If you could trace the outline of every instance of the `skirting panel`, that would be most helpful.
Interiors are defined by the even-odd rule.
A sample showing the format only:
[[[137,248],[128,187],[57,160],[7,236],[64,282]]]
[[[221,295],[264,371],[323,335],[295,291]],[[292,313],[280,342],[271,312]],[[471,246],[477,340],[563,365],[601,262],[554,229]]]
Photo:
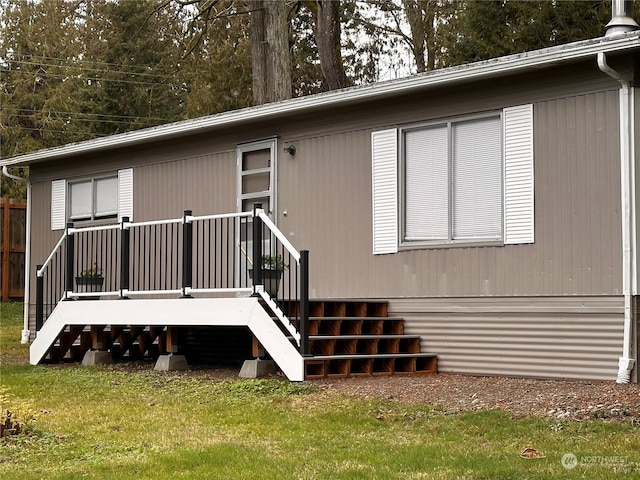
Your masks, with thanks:
[[[405,333],[421,335],[422,339],[422,351],[438,354],[438,372],[523,377],[616,380],[618,358],[622,352],[623,330],[623,297],[500,297],[486,298],[456,298],[390,299],[389,314],[405,318]]]

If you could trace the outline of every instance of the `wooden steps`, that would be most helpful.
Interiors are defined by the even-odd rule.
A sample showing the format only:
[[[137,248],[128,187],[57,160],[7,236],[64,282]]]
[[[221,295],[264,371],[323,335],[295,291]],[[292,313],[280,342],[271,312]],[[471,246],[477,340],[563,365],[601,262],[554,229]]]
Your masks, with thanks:
[[[312,356],[305,359],[305,379],[313,379],[368,375],[382,375],[432,373],[437,373],[437,357],[434,353],[422,353],[420,336],[404,334],[404,319],[388,316],[388,303],[383,301],[327,300],[314,300],[310,302],[309,335],[309,349]],[[288,311],[286,303],[283,310]]]

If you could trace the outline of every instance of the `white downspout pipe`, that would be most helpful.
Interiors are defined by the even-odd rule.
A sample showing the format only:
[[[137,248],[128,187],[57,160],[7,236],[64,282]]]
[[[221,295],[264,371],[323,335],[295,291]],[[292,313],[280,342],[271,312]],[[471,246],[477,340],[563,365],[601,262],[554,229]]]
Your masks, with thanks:
[[[634,90],[631,85],[622,75],[607,64],[605,52],[600,52],[597,56],[598,65],[601,71],[615,79],[621,84],[619,95],[620,132],[621,190],[622,222],[623,266],[624,323],[622,355],[619,360],[617,383],[629,383],[635,361],[632,357],[633,343],[632,333],[633,325],[632,297],[637,290],[636,229],[635,159],[634,146]]]
[[[27,189],[26,233],[25,236],[26,239],[25,252],[25,269],[24,292],[23,327],[21,335],[21,343],[28,343],[30,339],[29,322],[29,304],[31,267],[30,266],[30,259],[31,217],[31,212],[32,208],[31,201],[31,182],[26,178],[20,177],[9,173],[7,167],[3,166],[2,171],[3,175],[16,181],[26,183]]]

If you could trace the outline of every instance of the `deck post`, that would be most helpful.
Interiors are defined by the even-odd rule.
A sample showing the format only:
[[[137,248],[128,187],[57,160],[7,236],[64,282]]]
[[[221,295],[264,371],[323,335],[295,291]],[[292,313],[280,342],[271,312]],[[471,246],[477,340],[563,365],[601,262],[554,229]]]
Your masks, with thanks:
[[[120,256],[121,254],[120,269],[120,298],[127,298],[123,292],[129,290],[130,286],[130,229],[124,225],[130,221],[128,216],[122,217],[120,233],[121,231],[121,249]]]
[[[192,274],[193,252],[193,223],[186,218],[192,215],[192,210],[184,210],[183,222],[182,269],[182,291],[183,289],[182,298],[192,297],[186,293],[188,288],[192,288]]]
[[[65,260],[65,289],[64,298],[67,299],[68,292],[73,292],[74,286],[74,254],[75,248],[74,235],[71,230],[73,227],[73,223],[69,222],[66,227],[67,231],[66,239]]]
[[[309,347],[309,250],[301,250],[300,253],[300,334],[300,354],[303,356],[310,356]]]
[[[166,371],[187,370],[189,366],[185,356],[178,354],[179,345],[178,344],[178,332],[176,327],[168,326],[166,331],[165,344],[165,349],[167,353],[159,356],[154,367],[154,370],[159,371]]]
[[[254,203],[253,208],[253,234],[252,238],[253,244],[252,250],[253,258],[253,292],[255,296],[257,294],[256,285],[263,285],[262,272],[262,255],[263,223],[261,218],[257,215],[257,210],[262,208],[262,203]]]
[[[42,328],[44,321],[44,280],[43,276],[36,275],[36,316],[35,320],[36,326],[36,332]],[[42,267],[42,265],[36,265],[36,273],[38,273]]]

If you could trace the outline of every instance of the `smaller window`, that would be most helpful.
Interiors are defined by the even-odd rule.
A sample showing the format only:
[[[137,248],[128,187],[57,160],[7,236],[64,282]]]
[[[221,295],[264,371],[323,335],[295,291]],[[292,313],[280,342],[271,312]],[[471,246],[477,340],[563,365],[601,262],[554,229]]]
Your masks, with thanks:
[[[92,220],[116,217],[118,213],[118,176],[104,177],[69,183],[69,195],[70,199],[69,206],[69,218],[72,220]]]

